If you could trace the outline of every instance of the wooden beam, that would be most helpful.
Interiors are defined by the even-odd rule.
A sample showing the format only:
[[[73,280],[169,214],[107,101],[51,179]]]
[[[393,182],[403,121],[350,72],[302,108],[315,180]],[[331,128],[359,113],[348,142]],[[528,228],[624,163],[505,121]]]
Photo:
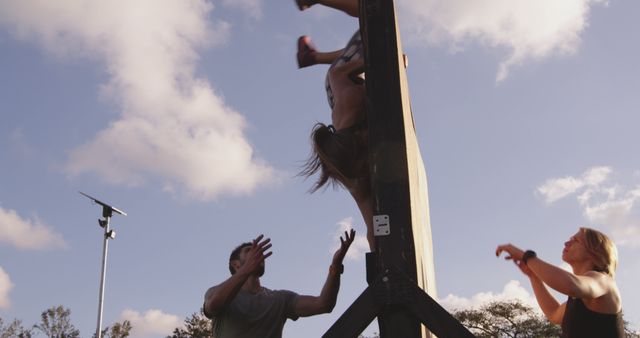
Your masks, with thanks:
[[[426,325],[442,338],[474,338],[472,334],[434,300],[436,295],[426,173],[417,140],[411,108],[404,56],[397,27],[393,0],[360,0],[360,28],[364,47],[367,97],[366,104],[369,141],[369,156],[374,215],[374,232],[376,236],[376,254],[367,258],[367,278],[373,282],[326,333],[322,338],[355,338],[377,314],[381,338],[428,338],[435,337],[427,330]],[[375,219],[383,220],[382,225],[377,229]]]
[[[416,136],[405,68],[405,61],[398,29],[393,0],[361,0],[361,28],[365,50],[367,97],[367,109],[374,209],[375,215],[389,215],[390,234],[377,237],[378,271],[383,271],[390,266],[397,267],[415,281],[419,287],[432,296],[436,298],[436,288],[429,214],[427,179]],[[420,327],[415,318],[403,320],[391,312],[379,318],[382,338],[395,336],[383,331],[397,332],[398,327]],[[420,337],[429,337],[427,330],[422,325]],[[411,337],[419,336],[411,333]]]

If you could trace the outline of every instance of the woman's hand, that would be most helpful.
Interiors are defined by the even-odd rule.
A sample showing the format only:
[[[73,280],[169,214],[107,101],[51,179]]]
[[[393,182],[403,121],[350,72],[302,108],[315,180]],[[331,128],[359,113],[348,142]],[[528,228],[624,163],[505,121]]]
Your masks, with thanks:
[[[517,247],[511,244],[504,244],[498,246],[495,253],[498,258],[502,252],[506,252],[507,254],[505,257],[506,260],[512,260],[517,263],[517,262],[521,261],[524,253],[524,251],[523,251]]]
[[[511,244],[505,244],[497,247],[496,252],[496,256],[499,256],[502,252],[506,252],[507,254],[505,257],[506,260],[512,260],[516,266],[520,269],[521,272],[530,278],[538,278],[535,274],[522,260],[524,253],[521,249]]]

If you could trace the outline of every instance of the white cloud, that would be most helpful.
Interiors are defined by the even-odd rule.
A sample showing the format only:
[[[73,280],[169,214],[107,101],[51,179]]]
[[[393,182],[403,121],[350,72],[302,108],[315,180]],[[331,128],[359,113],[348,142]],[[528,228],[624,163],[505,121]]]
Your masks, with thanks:
[[[533,296],[521,285],[519,281],[513,280],[508,282],[500,293],[486,292],[481,292],[476,294],[469,298],[460,297],[456,295],[450,294],[444,298],[439,300],[440,305],[441,305],[449,311],[453,311],[465,309],[478,308],[489,303],[496,301],[501,301],[518,300],[531,307],[536,311],[540,311],[534,296]]]
[[[568,176],[560,178],[555,178],[547,180],[544,184],[537,188],[537,193],[543,196],[547,204],[548,203],[552,203],[574,193],[584,187],[590,187],[585,193],[589,194],[593,192],[593,189],[597,189],[608,177],[612,170],[610,167],[594,167],[589,169],[579,178]]]
[[[14,286],[11,281],[9,276],[1,266],[0,269],[0,309],[7,309],[10,307],[9,292]]]
[[[636,204],[640,199],[640,185],[633,188],[626,188],[624,185],[608,181],[613,171],[610,167],[596,167],[588,170],[579,178],[569,176],[563,178],[549,179],[541,186],[537,188],[537,192],[544,197],[547,203],[552,203],[567,196],[575,195],[584,217],[589,223],[606,228],[605,232],[609,233],[617,244],[623,246],[640,247],[640,221]],[[574,181],[573,185],[563,184],[568,181]],[[631,175],[636,179],[636,175]]]
[[[591,168],[584,173],[582,177],[583,180],[587,186],[597,186],[603,183],[609,176],[612,171],[612,168],[604,166],[599,167],[595,167]]]
[[[357,232],[354,241],[346,254],[345,258],[351,260],[360,260],[364,257],[366,252],[369,252],[369,245],[366,236],[366,230],[360,231],[356,229]],[[344,236],[345,231],[350,231],[350,229],[355,229],[354,223],[352,217],[348,217],[341,220],[337,223],[337,227],[336,231],[332,234],[332,237],[336,238],[336,242],[334,244],[331,249],[332,255],[340,246],[340,236]]]
[[[71,175],[94,173],[113,184],[138,185],[151,180],[198,198],[211,199],[222,194],[247,194],[272,177],[275,170],[255,156],[253,148],[244,134],[246,122],[242,115],[227,105],[222,98],[205,79],[197,77],[198,48],[226,42],[230,24],[222,21],[210,22],[209,15],[214,6],[211,2],[203,0],[168,0],[159,2],[154,0],[124,0],[102,1],[80,0],[49,1],[45,0],[24,0],[18,1],[0,2],[0,24],[7,25],[20,39],[37,41],[48,51],[60,56],[90,57],[103,62],[110,81],[102,87],[104,96],[113,100],[122,108],[121,116],[100,132],[93,139],[71,151],[66,168]]]
[[[544,184],[538,188],[538,193],[544,196],[547,203],[552,203],[568,195],[573,193],[584,186],[584,182],[572,177],[564,177],[551,180],[549,180]]]
[[[486,46],[506,49],[509,53],[499,66],[496,78],[498,82],[506,78],[511,67],[529,60],[539,60],[553,55],[572,54],[578,50],[581,40],[580,36],[588,25],[588,19],[591,8],[595,4],[608,2],[603,0],[486,0],[471,1],[465,0],[406,0],[398,2],[402,21],[411,34],[410,38],[425,40],[431,43],[439,43],[448,40],[457,50],[469,42],[478,42]]]
[[[0,242],[8,243],[20,249],[39,250],[59,248],[65,248],[66,244],[62,236],[49,227],[36,217],[32,219],[25,219],[19,216],[15,210],[0,208]]]
[[[581,203],[584,216],[589,222],[603,226],[611,231],[611,235],[616,243],[621,246],[640,247],[640,220],[634,212],[635,211],[634,207],[640,198],[640,185],[634,189],[627,192],[620,196],[614,193],[609,193],[603,196],[595,196]]]
[[[171,334],[176,327],[182,326],[182,321],[177,316],[164,313],[161,310],[153,309],[148,310],[142,314],[135,310],[127,309],[120,314],[121,320],[127,320],[131,322],[132,328],[131,337],[161,336],[165,336]]]

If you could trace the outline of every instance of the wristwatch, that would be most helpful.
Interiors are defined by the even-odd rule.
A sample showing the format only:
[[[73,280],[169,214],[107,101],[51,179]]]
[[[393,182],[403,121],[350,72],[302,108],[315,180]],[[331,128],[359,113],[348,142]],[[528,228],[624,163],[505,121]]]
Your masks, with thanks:
[[[532,258],[536,258],[537,256],[536,252],[531,250],[526,250],[523,255],[522,258],[522,263],[523,261],[526,266],[528,260]]]
[[[329,272],[331,275],[335,275],[342,274],[344,271],[344,266],[343,264],[337,265],[332,264],[331,266],[330,264]]]

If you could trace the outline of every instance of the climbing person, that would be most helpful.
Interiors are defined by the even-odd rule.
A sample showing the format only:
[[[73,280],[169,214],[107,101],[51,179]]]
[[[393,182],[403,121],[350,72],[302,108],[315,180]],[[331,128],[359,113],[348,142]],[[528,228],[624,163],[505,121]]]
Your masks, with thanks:
[[[321,64],[330,64],[325,81],[325,87],[331,112],[331,124],[316,123],[311,134],[312,152],[301,173],[305,177],[320,174],[311,190],[313,192],[328,184],[346,188],[355,200],[367,227],[367,239],[371,250],[375,252],[375,242],[372,229],[373,209],[370,187],[369,172],[367,128],[365,108],[366,91],[363,78],[364,66],[363,46],[360,31],[356,31],[344,49],[330,52],[318,52],[308,36],[301,36],[298,40],[297,60],[300,68]],[[338,9],[354,17],[358,17],[358,0],[296,0],[299,9],[304,10],[316,4]]]

